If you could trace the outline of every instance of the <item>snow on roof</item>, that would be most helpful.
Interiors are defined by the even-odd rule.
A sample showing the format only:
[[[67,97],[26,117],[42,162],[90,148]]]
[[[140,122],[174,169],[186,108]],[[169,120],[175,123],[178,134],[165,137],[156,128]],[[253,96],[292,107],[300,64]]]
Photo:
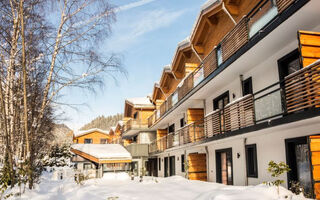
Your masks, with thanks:
[[[92,128],[92,129],[80,131],[75,132],[74,135],[76,137],[77,137],[88,134],[92,132],[96,132],[95,131],[105,134],[109,134],[109,131],[100,129],[98,128]]]
[[[113,131],[115,131],[116,127],[117,126],[114,126],[109,128]]]
[[[92,156],[101,160],[107,160],[132,159],[131,155],[122,145],[118,144],[75,144],[71,145],[71,148]]]
[[[171,72],[171,66],[169,63],[167,66],[166,64],[163,68],[163,71],[166,72]]]
[[[148,97],[135,97],[137,98],[132,98],[126,99],[126,102],[133,105],[135,107],[149,107],[153,106],[153,105]]]
[[[123,120],[119,120],[117,123],[117,125],[123,126],[124,123]]]

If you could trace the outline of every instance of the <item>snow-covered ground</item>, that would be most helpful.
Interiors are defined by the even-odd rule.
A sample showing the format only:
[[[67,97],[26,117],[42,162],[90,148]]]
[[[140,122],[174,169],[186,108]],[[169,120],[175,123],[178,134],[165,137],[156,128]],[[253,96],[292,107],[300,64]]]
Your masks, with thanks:
[[[144,177],[144,182],[139,182],[139,178],[136,177],[134,181],[131,181],[128,175],[124,173],[120,174],[110,174],[100,179],[93,179],[85,181],[83,185],[77,185],[72,177],[70,172],[65,172],[63,176],[70,176],[60,181],[56,173],[45,172],[41,179],[41,183],[32,191],[27,190],[21,197],[10,197],[9,200],[17,199],[28,200],[114,200],[116,199],[123,200],[183,200],[263,200],[286,199],[299,200],[305,199],[303,197],[294,195],[284,188],[280,188],[280,196],[278,196],[276,187],[270,187],[265,185],[251,186],[246,187],[238,186],[226,186],[221,184],[196,181],[191,181],[178,176],[166,178],[160,178]]]

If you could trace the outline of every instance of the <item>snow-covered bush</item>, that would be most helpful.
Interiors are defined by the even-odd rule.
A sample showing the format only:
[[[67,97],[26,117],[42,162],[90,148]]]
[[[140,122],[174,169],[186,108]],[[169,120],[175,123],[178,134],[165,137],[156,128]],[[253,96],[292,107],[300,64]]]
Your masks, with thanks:
[[[55,145],[51,147],[51,149],[50,154],[44,158],[44,166],[55,167],[53,166],[60,167],[68,166],[70,162],[70,159],[72,155],[70,151],[70,146],[68,145]]]

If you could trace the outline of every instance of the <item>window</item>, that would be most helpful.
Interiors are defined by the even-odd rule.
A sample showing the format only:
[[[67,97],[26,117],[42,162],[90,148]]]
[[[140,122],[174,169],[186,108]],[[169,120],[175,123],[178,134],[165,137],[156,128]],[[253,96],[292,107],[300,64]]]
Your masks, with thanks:
[[[217,52],[217,64],[218,66],[222,64],[223,60],[222,55],[222,49],[220,43],[217,47],[216,52],[217,50],[216,54]]]
[[[245,146],[246,156],[246,165],[247,177],[252,177],[257,178],[258,176],[257,158],[256,144],[250,144],[252,145],[247,145]]]
[[[107,143],[107,139],[100,139],[100,144],[106,144]]]
[[[229,91],[226,92],[213,100],[214,108],[214,110],[219,109],[223,109],[229,102]]]
[[[161,158],[158,158],[158,163],[159,167],[158,165],[159,171],[161,171]]]
[[[138,115],[138,112],[135,112],[133,116],[134,119],[137,119]]]
[[[91,169],[92,169],[92,164],[90,163],[84,163],[83,168],[84,170]]]
[[[242,88],[243,96],[250,94],[254,93],[253,92],[252,83],[252,78],[250,77],[248,78],[242,82]]]
[[[184,117],[180,119],[180,126],[181,128],[185,126],[185,121]]]
[[[227,148],[229,149],[216,150],[216,180],[219,184],[220,183],[227,185],[233,185],[233,175],[232,156],[232,150],[231,148]]]
[[[278,61],[279,76],[280,80],[284,80],[284,78],[288,75],[293,73],[301,69],[299,53],[298,49],[296,49],[283,57],[280,59]]]
[[[169,126],[168,131],[170,133],[176,132],[175,131],[175,124],[173,124]]]
[[[181,172],[185,172],[185,156],[183,153],[181,156]]]
[[[92,139],[84,139],[84,143],[87,144],[91,144],[92,143]]]

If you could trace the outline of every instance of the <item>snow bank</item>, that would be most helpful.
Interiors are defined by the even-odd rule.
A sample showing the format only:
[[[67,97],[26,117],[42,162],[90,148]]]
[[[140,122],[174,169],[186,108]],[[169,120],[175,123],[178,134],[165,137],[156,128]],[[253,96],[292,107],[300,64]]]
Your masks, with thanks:
[[[128,174],[129,173],[121,172],[119,173],[106,173],[103,175],[103,179],[106,180],[117,180],[122,181],[129,180],[130,178]]]
[[[62,180],[52,180],[52,173],[45,172],[42,177],[40,183],[33,191],[27,190],[21,197],[10,197],[9,200],[58,200],[87,200],[91,199],[98,200],[104,200],[113,198],[121,200],[178,200],[265,200],[291,200],[305,200],[305,198],[294,194],[282,187],[280,189],[280,197],[277,193],[277,188],[264,185],[250,186],[228,186],[220,184],[198,181],[190,181],[178,176],[168,177],[170,178],[143,177],[143,183],[138,182],[140,178],[136,177],[134,181],[131,181],[126,173],[114,173],[106,174],[102,179],[92,179],[85,181],[83,185],[77,185],[72,176],[66,178]],[[14,191],[19,191],[18,188],[14,188]]]

